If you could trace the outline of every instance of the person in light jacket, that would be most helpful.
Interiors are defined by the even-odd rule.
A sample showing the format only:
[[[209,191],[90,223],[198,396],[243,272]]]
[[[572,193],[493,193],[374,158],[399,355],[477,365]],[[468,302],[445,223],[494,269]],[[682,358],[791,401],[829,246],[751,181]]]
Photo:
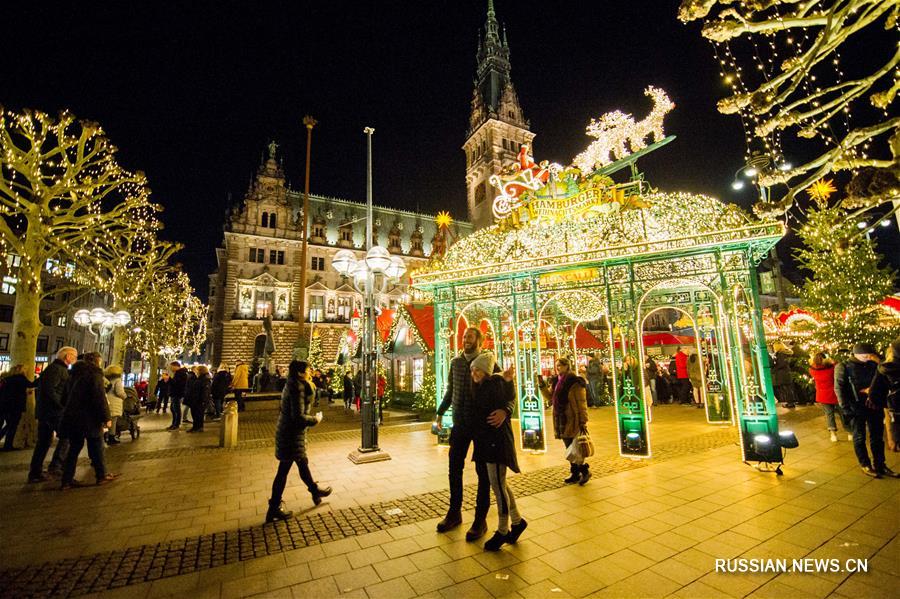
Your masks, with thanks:
[[[231,384],[235,399],[237,403],[239,412],[243,412],[245,408],[243,397],[244,393],[249,390],[249,370],[247,365],[241,360],[237,360],[235,370]]]
[[[123,377],[123,370],[121,366],[114,364],[107,367],[103,373],[108,383],[108,387],[106,392],[106,396],[109,407],[111,425],[106,435],[106,439],[107,445],[112,445],[120,443],[117,438],[116,429],[117,420],[123,413],[124,400],[126,399]]]

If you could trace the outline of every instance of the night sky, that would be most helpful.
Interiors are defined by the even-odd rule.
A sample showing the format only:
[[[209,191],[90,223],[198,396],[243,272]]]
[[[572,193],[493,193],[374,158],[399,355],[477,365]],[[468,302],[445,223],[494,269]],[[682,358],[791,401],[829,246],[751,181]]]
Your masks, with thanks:
[[[88,3],[15,3],[4,8],[0,102],[10,108],[71,109],[78,117],[99,121],[120,150],[120,160],[126,167],[146,171],[157,202],[164,206],[165,237],[186,244],[180,258],[202,296],[206,297],[206,275],[215,268],[214,248],[220,243],[228,195],[241,199],[270,139],[278,141],[290,185],[302,190],[306,135],[300,119],[310,113],[320,122],[313,132],[311,192],[328,196],[365,201],[365,125],[374,126],[374,200],[379,205],[429,212],[448,208],[456,217],[465,218],[465,159],[461,148],[467,128],[474,74],[477,35],[485,20],[487,0],[332,2],[120,2],[101,7]],[[651,108],[642,91],[649,84],[665,88],[678,107],[666,118],[666,131],[679,139],[640,162],[650,182],[664,190],[705,192],[749,207],[753,193],[730,190],[733,173],[743,163],[744,143],[739,118],[717,114],[714,103],[725,94],[710,44],[700,36],[699,24],[683,25],[676,17],[678,1],[539,2],[495,0],[498,20],[507,27],[514,83],[535,137],[535,158],[567,163],[590,142],[583,130],[590,118],[619,107],[639,119]]]

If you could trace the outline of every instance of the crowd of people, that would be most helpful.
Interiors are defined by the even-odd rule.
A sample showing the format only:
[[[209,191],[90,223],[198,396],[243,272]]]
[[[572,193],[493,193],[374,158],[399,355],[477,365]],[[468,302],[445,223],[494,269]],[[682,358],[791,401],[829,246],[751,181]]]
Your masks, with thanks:
[[[837,423],[839,419],[853,446],[858,463],[864,474],[873,478],[900,477],[886,465],[885,447],[894,452],[900,451],[900,337],[891,343],[883,361],[874,346],[868,343],[857,343],[852,350],[852,354],[847,360],[836,363],[824,352],[816,352],[810,359],[809,374],[815,384],[815,398],[824,413],[831,441],[838,442]],[[885,430],[889,437],[885,444]]]
[[[37,422],[36,439],[27,479],[27,483],[37,483],[59,479],[62,490],[86,485],[74,477],[78,456],[86,444],[98,486],[117,480],[117,475],[107,471],[105,459],[105,445],[118,443],[114,437],[116,420],[123,414],[126,397],[121,379],[122,369],[113,367],[102,371],[100,354],[93,352],[78,355],[76,348],[64,347],[58,351],[55,359],[43,371],[40,377],[33,381],[28,380],[21,365],[15,365],[3,378],[1,388],[5,442],[4,449],[11,449],[17,426],[24,410],[27,389],[36,387],[37,395],[35,414]],[[59,439],[46,471],[43,466],[55,436]]]
[[[650,405],[676,403],[704,408],[702,389],[703,373],[709,369],[709,361],[683,347],[678,347],[673,355],[663,365],[650,355],[645,358],[642,380],[637,359],[627,354],[615,374],[615,382],[619,396],[625,395],[625,386],[630,384],[639,391],[643,381],[645,395],[650,398]],[[586,381],[586,401],[589,409],[612,404],[614,378],[611,366],[595,354],[588,358],[587,363],[578,368],[578,375]]]
[[[513,368],[501,373],[493,353],[482,350],[482,331],[472,327],[464,333],[462,351],[451,362],[443,399],[436,411],[435,426],[440,430],[442,416],[452,407],[453,426],[449,438],[448,468],[449,504],[446,515],[436,526],[441,534],[462,525],[463,472],[470,445],[478,482],[474,520],[464,537],[473,542],[487,534],[487,517],[493,492],[498,514],[497,529],[483,547],[490,552],[517,541],[527,526],[506,477],[509,471],[520,472],[510,419],[516,404]],[[128,400],[121,367],[114,365],[102,371],[99,353],[78,354],[74,348],[64,347],[36,381],[29,381],[18,364],[4,374],[0,391],[0,436],[5,436],[4,450],[11,449],[28,388],[37,387],[37,437],[28,476],[29,484],[58,479],[63,490],[86,485],[74,478],[77,459],[85,444],[98,486],[118,479],[106,467],[105,446],[117,444],[117,424]],[[171,431],[180,430],[183,423],[193,424],[188,432],[202,432],[206,418],[221,418],[225,396],[232,392],[243,410],[243,394],[251,390],[281,392],[281,400],[275,440],[275,456],[278,462],[266,516],[267,523],[291,517],[281,502],[288,474],[295,464],[315,506],[331,493],[331,488],[317,484],[310,471],[306,430],[321,422],[322,414],[311,414],[320,401],[334,402],[333,371],[311,370],[304,361],[292,361],[283,377],[279,367],[272,376],[262,367],[250,385],[247,365],[239,362],[232,374],[227,364],[220,364],[213,376],[203,364],[188,368],[173,360],[158,382],[151,398],[143,393],[148,411],[172,414]],[[883,361],[872,344],[858,343],[847,360],[835,364],[823,351],[810,356],[809,375],[815,384],[815,401],[821,406],[832,443],[836,441],[839,421],[852,444],[863,473],[874,478],[900,477],[885,464],[885,426],[889,450],[900,451],[900,337],[891,344]],[[600,405],[611,393],[614,376],[596,354],[577,373],[566,356],[555,359],[555,375],[535,381],[552,412],[552,431],[567,451],[587,431],[588,408]],[[701,388],[706,360],[680,346],[665,367],[648,355],[641,373],[639,362],[627,356],[614,377],[620,386],[645,384],[644,394],[654,403],[684,403],[703,407]],[[789,409],[797,402],[790,367],[793,350],[780,342],[773,345],[772,382],[778,401]],[[358,408],[362,379],[345,372],[338,386],[346,409]],[[570,471],[563,483],[585,485],[592,476],[584,457],[569,457]],[[59,439],[46,471],[43,467],[55,435]],[[377,384],[379,400],[383,398],[385,384],[380,376]]]

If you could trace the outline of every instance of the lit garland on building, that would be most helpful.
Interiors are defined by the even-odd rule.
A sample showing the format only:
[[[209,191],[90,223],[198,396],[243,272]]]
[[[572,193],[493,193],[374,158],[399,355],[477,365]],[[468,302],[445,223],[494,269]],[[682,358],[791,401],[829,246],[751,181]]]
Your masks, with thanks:
[[[757,221],[734,205],[726,204],[708,196],[686,193],[652,193],[643,197],[648,207],[599,215],[591,219],[573,222],[563,222],[545,226],[530,226],[504,231],[497,225],[477,231],[454,244],[442,259],[437,259],[416,273],[416,281],[432,281],[437,273],[440,278],[469,276],[484,266],[496,265],[499,270],[510,262],[531,261],[568,256],[574,264],[581,260],[581,254],[608,249],[610,257],[636,251],[653,242],[668,243],[677,239],[684,247],[707,236],[721,240],[745,238],[749,230],[761,227],[781,231],[781,225]]]

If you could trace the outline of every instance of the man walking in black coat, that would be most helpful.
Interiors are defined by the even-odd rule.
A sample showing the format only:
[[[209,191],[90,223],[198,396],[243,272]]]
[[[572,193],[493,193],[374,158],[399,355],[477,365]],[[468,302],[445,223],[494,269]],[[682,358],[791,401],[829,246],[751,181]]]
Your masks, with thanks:
[[[451,361],[448,381],[443,400],[437,410],[437,426],[448,408],[452,407],[453,427],[450,434],[449,471],[450,504],[446,517],[437,524],[437,532],[446,532],[462,524],[463,472],[468,451],[479,429],[472,390],[471,364],[481,352],[483,337],[479,329],[471,327],[465,331],[463,339],[463,352]],[[490,507],[490,483],[484,462],[475,462],[478,481],[474,521],[466,536],[466,541],[475,541],[487,532],[486,518]],[[515,403],[513,399],[505,410],[499,409],[492,412],[487,421],[491,426],[498,427],[513,413]],[[503,373],[507,383],[511,385],[512,372]]]
[[[96,475],[96,483],[100,485],[113,481],[117,476],[107,472],[104,459],[102,438],[104,427],[108,428],[112,425],[105,389],[103,373],[100,367],[100,354],[93,352],[84,355],[83,359],[75,363],[70,374],[69,394],[60,423],[60,434],[69,440],[70,447],[65,458],[61,484],[63,490],[85,485],[74,478],[78,457],[86,442],[90,459]]]
[[[869,390],[878,368],[878,358],[876,350],[871,344],[860,343],[853,347],[853,355],[845,362],[838,364],[835,370],[835,390],[842,412],[852,423],[854,449],[860,466],[865,474],[874,478],[881,478],[885,470],[883,406],[878,406],[872,403],[869,397]],[[867,428],[872,455],[870,459],[866,446],[866,438]]]
[[[173,373],[170,381],[169,390],[171,403],[172,423],[167,430],[173,431],[180,429],[182,418],[182,405],[184,401],[188,379],[188,373],[186,369],[182,367],[181,363],[177,361],[169,363]]]
[[[35,415],[38,421],[36,444],[33,453],[28,479],[29,484],[48,480],[50,475],[58,476],[62,474],[63,461],[69,444],[67,439],[59,438],[48,468],[48,474],[43,473],[43,464],[52,442],[55,433],[58,437],[60,419],[66,402],[66,389],[69,378],[69,367],[77,360],[77,350],[72,347],[63,347],[57,353],[56,359],[42,372],[38,382],[38,392]]]

